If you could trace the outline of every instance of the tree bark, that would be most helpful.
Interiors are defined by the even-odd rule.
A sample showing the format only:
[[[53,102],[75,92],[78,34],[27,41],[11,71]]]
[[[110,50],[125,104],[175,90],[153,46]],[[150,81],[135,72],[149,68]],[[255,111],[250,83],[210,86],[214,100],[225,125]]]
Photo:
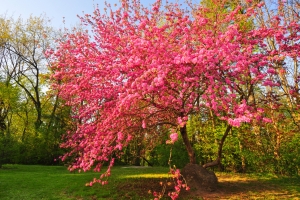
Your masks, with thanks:
[[[144,156],[140,156],[146,163],[147,161],[148,166],[149,166],[153,167],[153,164],[148,161],[150,160],[147,160]]]
[[[184,125],[184,126],[180,128],[180,132],[183,139],[183,141],[187,150],[189,158],[191,164],[196,164],[196,159],[194,151],[188,137],[187,132],[186,125]]]

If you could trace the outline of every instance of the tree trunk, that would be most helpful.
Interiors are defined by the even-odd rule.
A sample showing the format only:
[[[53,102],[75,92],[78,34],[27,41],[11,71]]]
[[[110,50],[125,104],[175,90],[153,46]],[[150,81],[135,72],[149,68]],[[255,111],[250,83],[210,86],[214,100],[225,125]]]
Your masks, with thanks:
[[[186,126],[185,124],[184,126],[180,128],[180,132],[183,139],[183,141],[187,150],[189,158],[191,164],[196,164],[196,159],[194,151],[188,138]]]
[[[244,174],[246,171],[246,159],[244,155],[242,154],[244,146],[243,148],[243,145],[241,141],[239,141],[239,148],[241,155],[241,166],[242,164],[241,169]]]
[[[140,156],[143,160],[143,161],[147,162],[148,166],[154,167],[153,166],[153,164],[148,161],[144,156]],[[143,164],[143,166],[144,166],[144,165]]]

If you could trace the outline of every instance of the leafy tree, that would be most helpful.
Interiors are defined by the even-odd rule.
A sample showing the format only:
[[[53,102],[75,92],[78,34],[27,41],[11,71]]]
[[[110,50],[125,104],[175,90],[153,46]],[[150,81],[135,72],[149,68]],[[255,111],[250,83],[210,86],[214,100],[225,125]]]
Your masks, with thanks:
[[[269,80],[276,83],[277,87],[268,87],[255,95],[262,100],[257,103],[264,108],[265,114],[273,122],[267,125],[259,124],[255,125],[255,137],[251,139],[257,146],[252,146],[252,152],[256,155],[262,155],[262,164],[259,166],[273,166],[267,170],[282,174],[287,168],[282,160],[288,156],[280,154],[286,151],[287,145],[296,138],[299,131],[299,101],[297,100],[299,97],[299,55],[298,51],[299,47],[299,36],[296,36],[299,31],[299,1],[261,1],[261,5],[254,8],[257,13],[255,17],[256,26],[263,28],[276,27],[278,32],[265,38],[266,51],[270,53],[271,63],[274,67],[274,70],[270,70]],[[251,148],[247,147],[250,152]]]
[[[35,125],[37,130],[42,124],[42,106],[40,98],[41,98],[41,83],[40,79],[42,74],[46,72],[46,68],[47,62],[43,53],[51,44],[51,39],[50,39],[52,32],[51,27],[47,26],[47,19],[40,17],[30,17],[27,21],[23,22],[21,18],[15,21],[9,20],[9,26],[2,31],[9,34],[8,39],[4,43],[4,53],[3,57],[5,64],[3,68],[4,72],[9,76],[9,79],[15,81],[13,82],[23,89],[26,95],[33,104],[36,111],[36,118]]]
[[[15,104],[11,105],[9,115],[5,120],[5,123],[10,125],[7,129],[16,140],[21,142],[14,144],[20,149],[18,162],[32,164],[52,164],[62,151],[58,148],[61,140],[61,135],[65,130],[69,116],[67,107],[61,108],[61,101],[55,93],[49,90],[49,76],[48,61],[44,54],[47,49],[51,48],[55,45],[54,40],[60,37],[57,32],[48,24],[48,20],[45,16],[35,17],[32,16],[26,20],[20,18],[16,19],[10,18],[0,18],[1,51],[0,60],[0,72],[1,82],[18,89],[18,105]],[[10,96],[6,93],[6,99]]]

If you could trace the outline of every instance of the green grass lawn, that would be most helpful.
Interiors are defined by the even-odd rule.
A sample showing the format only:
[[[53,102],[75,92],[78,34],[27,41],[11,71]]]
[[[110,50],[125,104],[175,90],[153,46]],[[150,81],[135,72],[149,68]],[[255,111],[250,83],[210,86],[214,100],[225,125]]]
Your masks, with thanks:
[[[96,184],[92,187],[86,187],[85,183],[90,182],[95,177],[99,177],[99,173],[90,172],[84,173],[70,173],[65,167],[59,166],[48,166],[26,165],[5,165],[3,169],[0,169],[0,199],[14,200],[50,199],[121,199],[142,199],[141,195],[145,196],[145,199],[149,199],[153,195],[148,194],[149,188],[144,188],[145,192],[142,191],[143,186],[142,182],[145,181],[147,183],[151,182],[159,184],[160,181],[167,176],[168,169],[156,167],[154,168],[133,168],[115,167],[113,168],[111,177],[109,177],[109,184],[104,186]],[[133,191],[137,188],[137,192]]]
[[[87,188],[84,184],[99,176],[99,174],[94,172],[80,173],[70,173],[65,167],[59,166],[14,165],[4,165],[4,169],[0,169],[0,199],[14,200],[57,199],[83,199],[115,199],[119,200],[124,199],[154,199],[151,194],[154,190],[159,192],[162,188],[159,182],[164,182],[167,177],[168,169],[160,167],[138,168],[113,167],[112,175],[109,179],[109,184],[104,186],[96,185]],[[300,199],[300,177],[278,177],[270,175],[255,175],[239,174],[217,173],[219,180],[219,190],[212,193],[198,193],[191,189],[190,193],[186,193],[181,199],[202,199],[201,196],[205,199]]]

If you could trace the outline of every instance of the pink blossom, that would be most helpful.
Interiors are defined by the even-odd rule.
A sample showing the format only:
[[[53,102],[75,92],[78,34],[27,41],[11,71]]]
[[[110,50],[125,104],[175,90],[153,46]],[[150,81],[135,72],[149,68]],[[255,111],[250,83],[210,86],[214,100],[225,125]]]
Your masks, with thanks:
[[[246,122],[248,123],[252,120],[247,116],[240,116],[240,117],[233,119],[228,119],[228,123],[233,126],[238,127],[242,124],[240,123]]]
[[[184,118],[180,117],[177,118],[177,123],[178,123],[180,127],[182,127],[186,124],[186,120]]]
[[[178,134],[176,133],[172,133],[171,135],[170,133],[170,138],[172,143],[175,143],[178,139]]]
[[[142,128],[144,128],[145,130],[146,126],[147,128],[145,120],[143,120],[142,123]]]
[[[276,70],[272,68],[269,68],[267,71],[267,73],[274,74],[276,74]]]
[[[124,136],[122,132],[118,132],[117,136],[118,134],[118,141],[122,141],[124,138]]]
[[[268,118],[264,117],[263,120],[264,122],[268,123],[272,123],[272,120]]]
[[[122,149],[122,143],[121,145],[120,143],[116,145],[115,148],[116,149],[121,151]]]

